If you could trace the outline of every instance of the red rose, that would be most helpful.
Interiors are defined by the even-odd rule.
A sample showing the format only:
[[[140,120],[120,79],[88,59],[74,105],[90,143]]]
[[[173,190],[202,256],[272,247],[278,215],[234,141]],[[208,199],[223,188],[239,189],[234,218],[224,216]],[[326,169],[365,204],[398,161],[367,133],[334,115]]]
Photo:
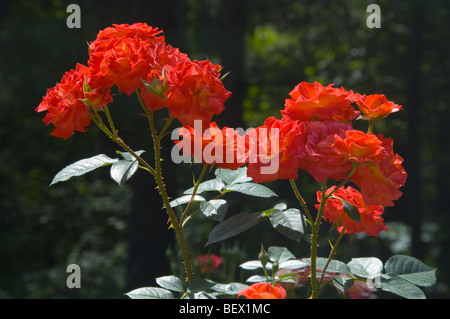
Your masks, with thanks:
[[[129,95],[139,88],[143,87],[142,80],[152,71],[153,59],[151,52],[157,44],[164,43],[164,37],[159,35],[162,31],[142,23],[137,24],[129,25],[125,24],[107,28],[99,32],[95,41],[90,44],[89,49],[90,58],[88,64],[92,70],[92,78],[96,87],[104,87],[109,88],[116,84],[122,92]]]
[[[357,168],[351,179],[361,190],[361,192],[367,205],[372,205],[393,206],[393,200],[398,199],[403,193],[398,189],[405,184],[407,175],[402,165],[403,159],[397,154],[393,153],[393,140],[389,138],[384,139],[382,135],[367,134],[363,132],[354,130],[346,131],[346,137],[335,136],[335,144],[336,152],[353,161],[361,164]]]
[[[209,61],[189,61],[183,60],[172,68],[166,72],[168,87],[165,92],[167,99],[167,105],[170,115],[178,119],[184,125],[194,126],[194,120],[201,120],[205,129],[209,125],[214,114],[220,114],[224,109],[224,104],[231,94],[224,86],[219,77],[219,72],[220,66],[214,65]]]
[[[208,255],[203,255],[196,258],[196,262],[200,265],[201,269],[199,270],[203,273],[211,273],[217,270],[221,264],[222,262],[222,257],[212,254],[210,255],[206,254]]]
[[[37,112],[47,111],[48,113],[43,120],[46,125],[51,123],[55,125],[55,129],[52,131],[51,135],[66,139],[70,137],[74,131],[84,132],[90,123],[90,119],[89,110],[90,106],[97,107],[101,107],[113,101],[109,89],[99,88],[93,88],[90,76],[90,69],[83,65],[77,64],[75,70],[73,69],[65,73],[60,83],[48,90],[41,103],[36,109]],[[85,92],[85,85],[88,87]]]
[[[194,128],[187,126],[182,127],[177,133],[184,139],[180,141],[174,141],[183,153],[184,156],[188,155],[192,155],[199,161],[205,165],[212,164],[216,164],[218,168],[222,168],[234,170],[246,164],[248,160],[248,148],[244,136],[241,136],[238,131],[231,128],[225,127],[220,130],[215,122],[211,123],[209,129],[205,130],[202,135],[200,130],[201,122],[197,125],[194,125]]]
[[[306,133],[302,147],[304,150],[300,159],[300,168],[306,171],[320,183],[327,179],[341,180],[347,177],[348,173],[352,169],[352,165],[350,161],[336,152],[333,145],[336,136],[345,136],[346,131],[352,129],[351,123],[343,123],[332,121],[324,121],[322,122],[311,122],[305,123],[306,127]]]
[[[299,123],[288,118],[283,118],[279,120],[274,117],[269,117],[265,122],[263,126],[248,131],[246,135],[249,140],[249,163],[247,173],[248,176],[252,177],[254,181],[258,183],[282,179],[297,179],[301,156],[304,151],[302,147],[302,143],[305,135],[305,123]]]
[[[346,188],[340,187],[333,195],[346,201],[356,207],[359,212],[361,223],[358,222],[350,218],[344,210],[344,206],[342,201],[336,198],[329,198],[326,202],[324,209],[324,218],[330,222],[337,224],[340,233],[344,227],[346,234],[364,232],[369,236],[378,236],[379,232],[388,230],[388,227],[384,225],[383,219],[381,216],[384,211],[384,207],[380,205],[376,205],[368,206],[366,205],[360,192],[350,186]],[[319,190],[317,193],[317,201],[320,202],[322,198],[322,194]],[[333,186],[326,191],[327,194],[336,188]],[[318,203],[315,208],[319,208]]]
[[[343,88],[333,88],[334,84],[330,84],[325,87],[321,84],[317,82],[312,83],[301,82],[288,94],[292,97],[285,100],[285,109],[281,111],[283,115],[299,121],[322,120],[332,120],[342,122],[350,121],[356,118],[359,114],[351,104],[356,98],[352,91],[348,92]]]
[[[278,284],[277,286],[273,286],[269,283],[256,283],[246,288],[239,293],[237,297],[243,296],[247,299],[286,299],[287,295],[285,289]]]

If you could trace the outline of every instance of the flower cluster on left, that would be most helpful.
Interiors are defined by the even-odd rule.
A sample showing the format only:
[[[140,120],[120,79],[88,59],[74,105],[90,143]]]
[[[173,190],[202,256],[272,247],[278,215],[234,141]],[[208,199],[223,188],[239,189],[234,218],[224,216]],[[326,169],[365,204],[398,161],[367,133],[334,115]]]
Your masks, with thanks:
[[[89,46],[89,58],[87,65],[77,64],[75,68],[65,73],[61,81],[47,91],[36,111],[47,113],[43,120],[46,125],[52,123],[55,127],[51,134],[67,140],[75,131],[84,132],[91,123],[92,111],[98,111],[113,102],[111,89],[116,85],[120,92],[128,95],[137,92],[148,109],[152,111],[167,108],[171,117],[177,118],[183,125],[193,125],[194,120],[201,120],[204,127],[209,126],[212,116],[223,111],[225,102],[231,94],[223,85],[220,79],[220,65],[214,65],[208,60],[199,61],[190,59],[187,55],[167,44],[161,30],[142,23],[129,24],[116,24],[99,32],[96,39]]]

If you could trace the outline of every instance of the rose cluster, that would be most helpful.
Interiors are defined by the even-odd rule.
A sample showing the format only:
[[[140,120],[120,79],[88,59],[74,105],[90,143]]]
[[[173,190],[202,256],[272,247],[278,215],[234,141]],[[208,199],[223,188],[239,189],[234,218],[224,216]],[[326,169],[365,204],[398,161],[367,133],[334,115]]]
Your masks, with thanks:
[[[191,60],[177,49],[165,43],[165,38],[161,35],[162,31],[142,23],[114,25],[99,32],[96,39],[89,44],[89,55],[88,66],[77,64],[76,68],[67,72],[56,86],[48,90],[41,103],[36,109],[37,112],[47,112],[43,122],[47,125],[52,123],[55,127],[51,135],[67,139],[76,131],[84,132],[90,124],[90,108],[102,108],[113,101],[111,90],[115,85],[120,92],[129,95],[137,91],[150,111],[167,108],[170,116],[176,118],[184,125],[193,125],[194,120],[200,120],[208,126],[214,114],[220,114],[224,108],[224,103],[231,94],[220,80],[220,65],[214,65],[208,60],[201,61]]]
[[[380,231],[387,229],[381,216],[385,206],[391,206],[403,193],[398,189],[404,185],[407,175],[402,165],[403,159],[393,151],[393,140],[373,133],[371,129],[367,132],[354,129],[352,121],[358,119],[368,120],[372,129],[375,122],[386,117],[391,113],[399,111],[402,107],[388,100],[383,94],[364,95],[336,87],[332,84],[325,86],[317,82],[312,83],[302,82],[292,90],[279,119],[273,116],[267,118],[262,126],[247,130],[244,135],[230,128],[219,129],[215,123],[210,123],[210,128],[203,133],[188,126],[180,128],[180,135],[187,139],[198,143],[201,150],[216,150],[214,156],[202,157],[203,164],[215,164],[220,168],[236,169],[241,166],[248,165],[247,175],[258,183],[282,179],[297,180],[299,170],[307,171],[319,184],[329,180],[341,181],[346,180],[354,184],[360,191],[350,186],[338,189],[327,201],[323,217],[348,233],[364,232],[368,235],[377,236]],[[361,214],[361,223],[351,219],[345,212],[343,203],[340,198],[353,205]],[[276,171],[262,170],[271,166],[277,160]],[[322,195],[319,190],[317,196],[319,203]],[[327,193],[334,192],[334,188],[330,188]]]
[[[52,123],[55,127],[51,134],[66,139],[76,131],[85,132],[91,121],[92,114],[113,102],[113,86],[126,96],[137,92],[141,102],[150,112],[166,108],[169,116],[178,119],[183,127],[178,130],[180,136],[189,141],[191,147],[182,150],[185,156],[193,156],[205,164],[214,164],[220,168],[235,169],[248,164],[247,174],[259,183],[282,179],[297,180],[299,170],[307,171],[319,184],[329,180],[352,182],[356,188],[351,187],[336,189],[330,188],[326,193],[334,192],[334,196],[327,199],[323,217],[348,233],[363,232],[375,236],[381,231],[386,229],[381,216],[385,206],[391,206],[403,194],[399,189],[406,182],[406,173],[402,165],[403,159],[393,151],[393,140],[373,133],[372,129],[377,121],[403,108],[389,100],[382,94],[364,95],[326,84],[301,82],[289,94],[279,118],[273,116],[266,119],[263,125],[243,132],[226,127],[220,129],[211,118],[224,110],[224,104],[231,94],[224,86],[220,76],[221,66],[212,64],[209,60],[192,60],[178,49],[166,44],[162,31],[143,23],[114,25],[100,31],[94,41],[89,44],[89,57],[87,65],[77,64],[75,68],[67,72],[56,86],[48,90],[37,108],[37,112],[47,112],[43,120],[46,125]],[[345,213],[342,199],[352,204],[361,213],[361,223],[354,221]],[[353,128],[352,122],[355,118],[369,121],[369,130],[364,132]],[[323,195],[319,191],[317,197],[320,202]],[[182,143],[175,141],[176,145],[181,148]]]

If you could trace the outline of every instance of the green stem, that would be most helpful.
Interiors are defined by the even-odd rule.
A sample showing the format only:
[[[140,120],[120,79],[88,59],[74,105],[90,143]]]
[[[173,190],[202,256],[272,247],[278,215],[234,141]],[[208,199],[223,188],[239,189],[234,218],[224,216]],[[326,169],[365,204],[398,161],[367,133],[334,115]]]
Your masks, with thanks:
[[[143,168],[149,172],[150,172],[154,177],[156,173],[154,169],[141,157],[134,152],[129,146],[125,144],[123,140],[120,138],[115,130],[113,125],[111,125],[113,131],[110,131],[104,123],[100,116],[96,110],[91,110],[91,120],[108,136],[116,143],[120,146],[126,151],[136,158]],[[108,121],[112,121],[109,115]]]
[[[289,180],[292,188],[295,194],[295,195],[299,202],[306,214],[310,222],[314,221],[313,220],[312,216],[309,211],[308,206],[307,208],[306,202],[301,195],[294,180]]]
[[[180,219],[180,224],[183,225],[184,225],[184,220],[185,216],[188,212],[193,202],[199,186],[203,179],[207,171],[208,167],[208,165],[203,165],[203,167],[199,177],[197,180],[194,184],[194,188],[192,193],[191,198],[184,211]]]
[[[167,212],[172,227],[175,231],[178,243],[180,247],[185,268],[186,278],[187,282],[191,282],[194,278],[193,271],[192,271],[190,254],[186,243],[182,228],[179,223],[174,211],[170,205],[170,200],[163,180],[161,162],[162,162],[161,155],[161,151],[160,138],[157,133],[155,125],[153,112],[148,109],[143,101],[139,91],[136,91],[140,104],[147,116],[149,123],[154,146],[155,158],[155,170],[156,174],[154,175],[157,186]]]
[[[317,257],[318,239],[319,229],[321,222],[325,205],[326,200],[326,196],[322,196],[317,216],[315,221],[312,225],[311,246],[311,288],[312,290],[310,299],[317,299],[319,295],[320,289],[317,282],[317,269],[316,265]],[[325,194],[326,188],[326,180],[322,184],[322,194]]]
[[[345,229],[343,228],[340,233],[334,245],[333,245],[326,263],[324,269],[322,270],[322,274],[320,279],[318,287],[320,293],[320,288],[324,277],[325,275],[326,270],[328,267],[332,259],[336,252],[337,248],[339,245],[345,233]]]

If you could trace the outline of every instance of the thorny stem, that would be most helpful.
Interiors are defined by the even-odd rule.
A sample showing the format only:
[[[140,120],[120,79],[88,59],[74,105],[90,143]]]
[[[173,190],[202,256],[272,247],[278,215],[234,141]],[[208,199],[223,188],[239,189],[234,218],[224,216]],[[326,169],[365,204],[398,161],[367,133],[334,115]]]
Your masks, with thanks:
[[[323,214],[324,209],[326,200],[326,196],[322,196],[317,216],[315,221],[312,225],[311,246],[311,288],[312,290],[311,294],[310,299],[317,299],[319,295],[320,290],[320,286],[318,286],[317,279],[317,268],[316,266],[317,256],[318,238],[319,228]],[[322,184],[322,194],[325,194],[326,188],[326,180]]]
[[[199,186],[203,179],[207,171],[208,167],[208,165],[203,165],[203,167],[199,177],[194,183],[194,186],[193,191],[191,195],[191,198],[185,209],[182,214],[180,220],[180,225],[183,225],[185,217],[189,210],[193,202]]]
[[[310,222],[314,221],[313,220],[312,216],[309,211],[308,206],[307,208],[306,202],[301,195],[294,180],[289,180],[295,195],[299,202],[306,214]]]
[[[318,287],[320,293],[320,288],[324,277],[325,275],[326,270],[328,267],[332,259],[336,252],[337,248],[339,245],[345,233],[345,229],[343,227],[342,229],[334,245],[333,245],[326,263],[324,269],[322,270],[322,274],[320,279]]]
[[[147,116],[149,123],[154,146],[155,158],[155,172],[154,177],[161,197],[170,220],[170,225],[175,231],[182,255],[185,268],[187,282],[191,282],[194,278],[194,276],[191,265],[191,260],[182,228],[176,216],[174,211],[170,205],[170,200],[163,180],[161,162],[162,162],[161,155],[161,147],[160,140],[162,136],[158,136],[155,125],[153,112],[148,109],[143,101],[139,91],[136,91],[140,104]],[[163,130],[166,130],[168,126],[167,123]]]

